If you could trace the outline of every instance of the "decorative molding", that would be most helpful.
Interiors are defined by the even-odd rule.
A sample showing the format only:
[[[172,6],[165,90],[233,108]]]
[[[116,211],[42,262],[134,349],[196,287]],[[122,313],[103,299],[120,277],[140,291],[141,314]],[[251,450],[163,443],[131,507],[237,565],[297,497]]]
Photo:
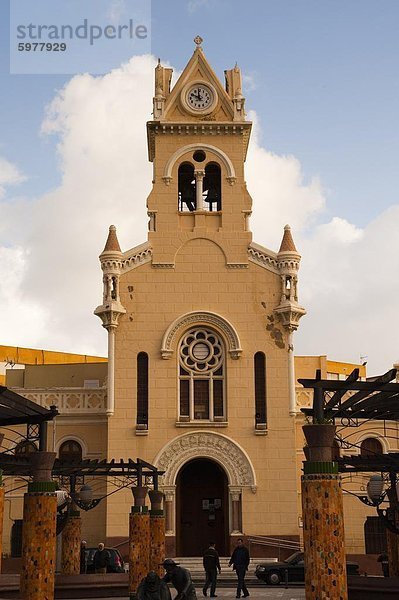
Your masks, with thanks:
[[[135,248],[134,248],[126,253],[124,255],[122,263],[122,271],[125,272],[129,271],[143,264],[151,261],[153,252],[152,248],[148,242],[147,242]]]
[[[208,144],[195,143],[193,144],[189,144],[180,148],[171,156],[166,165],[162,179],[166,182],[166,178],[171,179],[172,177],[172,171],[175,164],[184,154],[198,150],[207,150],[217,156],[226,169],[228,180],[232,178],[236,180],[235,170],[233,164],[227,154],[215,146]],[[229,181],[231,185],[233,184]]]
[[[158,269],[174,269],[175,267],[175,263],[152,263],[152,267]]]
[[[275,273],[279,273],[278,263],[276,254],[254,243],[251,243],[248,248],[248,259],[252,262],[261,266],[266,269],[271,271]]]
[[[238,334],[235,328],[224,318],[218,314],[206,311],[194,311],[178,317],[168,328],[165,333],[162,341],[161,352],[162,358],[166,359],[170,359],[173,354],[177,339],[181,330],[193,325],[207,325],[215,327],[218,331],[224,335],[228,346],[228,351],[232,359],[238,359],[242,351]]]
[[[254,468],[249,457],[243,448],[226,436],[219,433],[204,431],[187,433],[167,443],[158,454],[153,462],[158,469],[166,471],[162,478],[162,486],[175,486],[178,474],[183,465],[195,458],[207,458],[216,462],[225,470],[230,486],[244,487],[256,489],[256,477]]]
[[[250,266],[246,263],[226,263],[226,267],[230,269],[246,269]]]
[[[176,421],[175,426],[179,428],[198,428],[199,426],[203,427],[212,428],[228,428],[228,421],[212,421],[206,422],[190,421],[184,422],[180,421]]]

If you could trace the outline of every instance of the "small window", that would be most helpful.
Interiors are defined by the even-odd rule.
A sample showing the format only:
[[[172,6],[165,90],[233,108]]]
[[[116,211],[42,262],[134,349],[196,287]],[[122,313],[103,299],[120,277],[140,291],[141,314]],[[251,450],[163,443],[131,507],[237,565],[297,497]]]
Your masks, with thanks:
[[[178,211],[185,212],[189,211],[192,212],[196,210],[196,183],[194,173],[194,166],[189,163],[184,163],[180,165],[178,172]]]
[[[144,429],[148,429],[148,355],[144,352],[140,352],[137,357],[137,419],[136,421],[137,425]]]
[[[376,455],[380,455],[383,454],[383,450],[381,442],[378,439],[370,437],[365,439],[361,442],[360,449],[360,453],[362,457],[372,457]]]
[[[254,357],[255,401],[255,425],[258,429],[261,425],[265,425],[267,422],[266,390],[266,363],[265,354],[262,352],[257,352]]]
[[[63,461],[72,462],[82,462],[82,447],[77,441],[73,440],[67,440],[61,444],[59,451],[59,459]]]

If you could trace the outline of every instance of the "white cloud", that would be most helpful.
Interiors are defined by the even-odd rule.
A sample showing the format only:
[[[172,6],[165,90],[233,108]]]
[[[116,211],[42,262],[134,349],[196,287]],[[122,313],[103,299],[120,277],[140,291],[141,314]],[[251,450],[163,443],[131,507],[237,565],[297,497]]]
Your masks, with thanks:
[[[119,23],[121,19],[126,13],[127,8],[126,5],[126,0],[111,0],[107,13],[107,17],[110,19],[111,23]]]
[[[22,182],[27,178],[19,171],[18,167],[3,157],[0,157],[0,199],[5,195],[7,186],[8,187]]]
[[[242,74],[243,91],[245,96],[246,91],[247,92],[251,92],[257,89],[257,78],[255,74],[253,73]]]
[[[101,301],[101,272],[98,260],[110,223],[116,224],[122,249],[126,249],[145,240],[147,227],[146,199],[151,187],[151,167],[147,159],[145,122],[150,118],[155,58],[147,56],[134,58],[105,76],[80,75],[71,79],[48,107],[42,128],[44,135],[56,135],[62,181],[59,188],[37,199],[13,201],[7,196],[0,203],[0,291],[5,309],[0,312],[2,343],[102,354],[106,353],[106,334],[92,311]],[[254,200],[252,226],[255,241],[273,249],[278,250],[285,223],[291,223],[296,244],[303,257],[300,275],[300,300],[309,313],[301,322],[296,344],[297,353],[329,354],[330,358],[355,361],[367,354],[372,374],[387,369],[399,357],[397,303],[399,288],[397,273],[399,206],[394,206],[362,230],[338,216],[325,223],[321,223],[326,213],[326,196],[318,177],[305,180],[299,161],[293,156],[279,156],[261,147],[256,116],[253,112],[254,130],[246,165],[248,188]],[[23,175],[6,161],[0,164],[0,187],[19,182]]]

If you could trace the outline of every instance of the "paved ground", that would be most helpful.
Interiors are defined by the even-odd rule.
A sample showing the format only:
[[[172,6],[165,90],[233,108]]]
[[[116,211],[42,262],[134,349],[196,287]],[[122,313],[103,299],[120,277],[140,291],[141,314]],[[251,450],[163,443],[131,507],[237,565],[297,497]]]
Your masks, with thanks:
[[[262,599],[275,600],[305,600],[305,592],[304,587],[293,588],[287,589],[282,586],[274,587],[266,586],[263,588],[255,588],[251,590],[249,600],[258,600]],[[218,588],[217,591],[218,600],[231,600],[235,598],[235,589]],[[115,597],[103,598],[100,600],[114,600]],[[197,591],[198,600],[204,597]],[[174,595],[172,592],[172,598]]]

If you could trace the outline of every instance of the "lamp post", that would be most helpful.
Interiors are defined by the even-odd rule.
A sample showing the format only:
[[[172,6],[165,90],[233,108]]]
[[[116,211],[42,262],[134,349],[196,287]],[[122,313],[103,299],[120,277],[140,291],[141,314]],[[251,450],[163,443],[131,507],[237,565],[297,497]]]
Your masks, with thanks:
[[[62,574],[69,575],[75,575],[80,573],[80,554],[82,534],[82,523],[79,509],[86,511],[93,509],[98,505],[102,498],[93,499],[93,489],[88,485],[84,483],[78,492],[76,489],[76,475],[70,475],[70,492],[62,491],[57,491],[58,499],[57,497],[58,511],[57,534],[62,532],[61,570]]]
[[[385,483],[384,477],[380,474],[371,475],[367,485],[367,496],[357,496],[361,501],[367,505],[375,507],[379,516],[386,528],[387,551],[389,564],[389,572],[390,576],[399,577],[399,501],[398,497],[399,485],[398,477],[396,472],[389,472],[388,477],[389,485],[384,491]],[[389,505],[387,508],[381,508],[381,504],[388,499]]]

